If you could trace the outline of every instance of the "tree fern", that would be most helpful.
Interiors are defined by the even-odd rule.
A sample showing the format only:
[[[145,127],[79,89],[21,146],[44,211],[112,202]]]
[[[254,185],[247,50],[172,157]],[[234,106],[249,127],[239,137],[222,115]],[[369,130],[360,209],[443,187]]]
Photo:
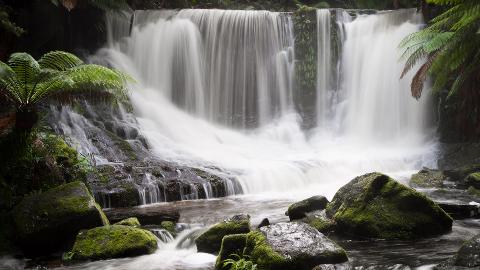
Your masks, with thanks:
[[[48,98],[59,100],[61,102],[71,102],[77,97],[87,98],[100,100],[110,99],[125,100],[127,96],[126,87],[128,82],[134,81],[127,74],[98,65],[86,64],[80,59],[74,55],[66,52],[58,51],[54,51],[43,55],[38,62],[27,53],[15,53],[11,55],[7,63],[0,62],[0,93],[9,99],[16,107],[18,111],[33,111],[36,104]]]

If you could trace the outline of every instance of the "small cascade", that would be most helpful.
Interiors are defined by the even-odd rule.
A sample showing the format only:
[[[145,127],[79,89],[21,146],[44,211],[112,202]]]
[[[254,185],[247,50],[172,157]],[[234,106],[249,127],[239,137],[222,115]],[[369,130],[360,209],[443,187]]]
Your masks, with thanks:
[[[159,240],[163,243],[169,243],[173,241],[174,241],[174,237],[172,235],[168,230],[162,229],[150,229],[150,230],[154,235],[158,237]]]
[[[213,198],[213,192],[212,185],[208,182],[206,182],[202,184],[203,189],[205,193],[205,199],[209,199]]]
[[[152,180],[152,176],[150,173],[146,173],[143,178],[143,182],[137,187],[140,199],[140,204],[143,205],[158,203],[162,202],[166,202],[166,200],[164,196],[162,196],[164,193],[160,191],[159,184],[155,181]]]

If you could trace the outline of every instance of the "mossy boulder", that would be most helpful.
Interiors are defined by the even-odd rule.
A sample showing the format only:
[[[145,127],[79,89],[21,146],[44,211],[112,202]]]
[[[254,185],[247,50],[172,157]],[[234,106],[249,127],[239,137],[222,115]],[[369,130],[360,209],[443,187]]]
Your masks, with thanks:
[[[136,217],[132,217],[120,221],[114,224],[115,225],[120,225],[129,226],[137,228],[141,226],[141,225],[137,218]]]
[[[327,198],[323,196],[314,196],[309,198],[295,203],[289,206],[288,211],[287,209],[286,215],[289,216],[290,220],[294,220],[301,219],[306,217],[308,212],[310,212],[318,210],[323,210],[327,207],[328,202]]]
[[[436,170],[425,169],[427,168],[423,169],[417,173],[411,176],[410,185],[411,186],[417,188],[442,188],[444,183],[448,178],[444,175],[442,171]]]
[[[157,248],[157,239],[154,234],[149,231],[129,226],[119,225],[105,226],[99,227],[84,231],[79,232],[72,250],[64,255],[64,260],[70,262],[107,259],[136,256],[153,253]]]
[[[220,251],[222,240],[224,236],[234,234],[244,234],[250,232],[250,217],[247,215],[237,215],[232,217],[214,225],[195,239],[196,246],[198,251],[201,252],[216,254]]]
[[[353,235],[360,237],[391,239],[408,239],[431,236],[447,232],[451,230],[453,219],[435,203],[424,195],[399,183],[386,175],[379,173],[369,173],[354,179],[338,191],[327,208],[327,215],[336,221],[336,232]]]
[[[231,258],[231,255],[235,254],[238,255],[242,255],[245,247],[246,246],[247,234],[235,234],[231,235],[227,235],[223,237],[220,251],[217,258],[215,268],[218,269],[229,269],[222,266],[225,259]]]
[[[433,269],[437,270],[465,269],[480,269],[480,234],[467,241],[463,244],[455,255],[444,262],[438,265]]]
[[[69,246],[73,241],[78,232],[82,229],[86,229],[108,224],[108,221],[103,212],[93,198],[84,183],[80,182],[73,182],[49,190],[43,193],[37,193],[27,196],[14,208],[13,215],[16,231],[20,244],[25,252],[29,255],[38,255],[47,254],[65,247]]]
[[[451,181],[455,181],[456,182],[464,180],[466,177],[473,173],[480,172],[480,164],[473,164],[471,165],[466,165],[455,169],[445,170],[444,173],[446,175],[450,178]]]
[[[280,223],[260,228],[259,231],[248,232],[244,252],[257,265],[259,269],[266,270],[285,270],[289,269],[302,270],[309,270],[320,264],[334,264],[344,262],[348,260],[345,250],[316,230],[307,224],[294,222],[292,223]]]
[[[480,189],[480,172],[475,172],[477,173],[472,173],[467,176],[464,181],[466,186],[471,187],[473,187],[477,189]]]
[[[176,233],[176,224],[172,221],[162,221],[160,225],[162,228],[166,230],[173,235],[177,234]]]

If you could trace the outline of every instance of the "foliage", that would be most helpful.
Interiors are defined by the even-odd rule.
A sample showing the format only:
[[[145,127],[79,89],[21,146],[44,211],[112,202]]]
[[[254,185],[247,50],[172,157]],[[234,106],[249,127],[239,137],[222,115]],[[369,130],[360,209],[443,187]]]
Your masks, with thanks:
[[[434,79],[433,88],[434,94],[448,87],[447,102],[454,97],[459,99],[459,112],[476,124],[480,124],[479,113],[480,99],[478,93],[478,84],[480,80],[480,2],[476,0],[428,0],[427,2],[440,5],[452,5],[450,9],[433,19],[428,27],[406,37],[399,46],[404,50],[402,58],[407,60],[402,76],[404,76],[419,63],[423,63],[418,69],[411,83],[411,91],[413,96],[418,99],[421,95],[428,75],[433,75]]]
[[[129,6],[128,5],[125,0],[51,0],[50,1],[57,6],[62,5],[67,9],[70,11],[71,10],[77,7],[79,1],[81,2],[83,1],[88,2],[88,4],[98,8],[106,11],[113,10],[115,11],[127,8]]]
[[[237,254],[231,254],[229,259],[224,260],[223,265],[224,268],[232,270],[257,270],[257,265],[253,263],[250,259],[250,256],[244,254],[241,256]]]
[[[407,61],[402,77],[409,71],[419,62],[424,61],[424,63],[417,72],[412,83],[412,95],[418,99],[421,95],[424,82],[429,74],[436,75],[436,79],[434,85],[434,90],[438,91],[446,86],[451,76],[455,78],[448,96],[455,95],[469,77],[473,76],[479,71],[478,66],[480,59],[480,37],[478,32],[480,25],[480,2],[471,0],[430,0],[430,2],[440,4],[455,3],[454,7],[432,20],[432,24],[423,30],[410,35],[403,40],[400,45],[404,50],[403,56]]]
[[[124,73],[101,66],[92,64],[86,64],[76,56],[66,52],[58,51],[54,51],[45,54],[37,61],[30,55],[26,53],[15,53],[11,55],[7,63],[0,62],[0,94],[6,96],[16,107],[18,111],[26,111],[31,110],[34,105],[43,100],[49,98],[54,98],[64,103],[73,101],[75,96],[79,94],[85,97],[118,98],[122,99],[126,98],[126,82],[132,79]]]

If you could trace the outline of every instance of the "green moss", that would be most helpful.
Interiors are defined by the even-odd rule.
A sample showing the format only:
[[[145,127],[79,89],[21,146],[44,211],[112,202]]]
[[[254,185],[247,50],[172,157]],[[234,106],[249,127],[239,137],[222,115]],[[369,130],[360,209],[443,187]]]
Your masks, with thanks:
[[[172,221],[164,221],[162,222],[161,223],[161,227],[169,232],[173,235],[176,234],[176,226],[174,222]]]
[[[248,232],[247,236],[245,252],[246,255],[250,256],[251,260],[258,265],[258,269],[261,270],[284,269],[287,264],[287,260],[280,254],[273,250],[271,246],[267,243],[267,239],[261,232],[257,231],[253,231],[249,233]]]
[[[157,238],[149,231],[128,226],[118,225],[113,225],[109,226],[99,227],[85,231],[81,231],[78,235],[72,250],[63,259],[74,261],[94,260],[125,257],[134,256],[153,253],[157,248]]]
[[[465,179],[465,183],[467,186],[471,186],[477,189],[480,189],[480,172],[476,172],[468,175]]]
[[[452,220],[439,206],[422,194],[395,181],[387,176],[377,173],[372,173],[357,178],[338,191],[332,202],[327,208],[327,212],[334,213],[333,217],[337,225],[337,229],[341,232],[358,236],[388,239],[400,238],[405,239],[429,236],[445,232],[451,229]]]
[[[318,216],[308,216],[300,221],[308,224],[319,231],[323,233],[327,233],[332,231],[335,227],[335,223],[327,218],[322,217]]]
[[[469,194],[475,196],[480,197],[480,190],[475,188],[476,187],[470,186],[467,191]]]
[[[224,260],[229,258],[233,254],[241,255],[244,254],[244,250],[246,245],[247,234],[234,234],[232,235],[227,235],[223,237],[221,246],[219,254],[216,261],[216,269],[224,269],[223,264]]]
[[[227,220],[216,224],[211,227],[205,232],[198,237],[195,241],[198,251],[203,252],[214,253],[218,253],[220,249],[222,240],[224,236],[232,234],[241,234],[250,232],[250,223],[248,219],[241,219],[243,220],[235,221]]]
[[[139,221],[136,217],[132,217],[120,221],[114,224],[115,225],[122,225],[127,226],[136,227],[136,228],[141,226],[140,222]]]

